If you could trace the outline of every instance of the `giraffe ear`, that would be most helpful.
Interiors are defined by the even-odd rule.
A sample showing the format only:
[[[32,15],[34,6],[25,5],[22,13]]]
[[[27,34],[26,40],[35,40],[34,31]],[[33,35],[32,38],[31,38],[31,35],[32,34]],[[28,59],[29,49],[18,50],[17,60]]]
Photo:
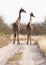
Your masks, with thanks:
[[[24,7],[21,7],[21,11],[23,8]]]

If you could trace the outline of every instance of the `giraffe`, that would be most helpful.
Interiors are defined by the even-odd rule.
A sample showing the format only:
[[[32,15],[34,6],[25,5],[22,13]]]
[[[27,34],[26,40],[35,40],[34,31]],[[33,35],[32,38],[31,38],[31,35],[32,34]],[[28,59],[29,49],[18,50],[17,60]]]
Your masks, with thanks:
[[[29,42],[30,39],[30,45],[31,43],[31,34],[33,30],[32,21],[32,17],[35,17],[32,11],[30,15],[30,20],[28,24],[26,25],[27,35],[27,45]]]
[[[13,33],[14,35],[13,44],[15,44],[16,34],[17,36],[17,44],[19,44],[19,36],[20,26],[21,14],[22,12],[26,13],[26,12],[22,7],[19,11],[19,16],[16,21],[17,22],[13,23]]]

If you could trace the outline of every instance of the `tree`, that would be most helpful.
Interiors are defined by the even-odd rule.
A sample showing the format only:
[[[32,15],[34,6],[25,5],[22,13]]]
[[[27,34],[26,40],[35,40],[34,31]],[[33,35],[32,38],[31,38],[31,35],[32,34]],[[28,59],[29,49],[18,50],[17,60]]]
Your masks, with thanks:
[[[3,18],[0,16],[0,33],[8,34],[12,32],[12,31],[9,26],[5,23],[4,22]]]

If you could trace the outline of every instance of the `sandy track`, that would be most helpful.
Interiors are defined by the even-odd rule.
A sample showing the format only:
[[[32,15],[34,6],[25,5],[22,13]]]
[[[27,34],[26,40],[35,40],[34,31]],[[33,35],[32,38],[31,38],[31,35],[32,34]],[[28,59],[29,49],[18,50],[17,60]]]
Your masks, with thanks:
[[[0,65],[8,65],[6,63],[10,57],[12,57],[12,55],[14,55],[14,53],[16,53],[18,51],[20,52],[20,51],[24,53],[22,54],[22,59],[21,60],[19,60],[19,63],[20,65],[46,65],[46,63],[45,60],[42,55],[38,47],[37,47],[37,45],[26,45],[26,42],[25,41],[24,42],[22,41],[21,43],[23,44],[20,44],[20,45],[16,45],[16,44],[10,43],[10,44],[8,44],[8,45],[2,48],[0,48]],[[15,62],[12,64],[11,65],[16,65]],[[10,65],[10,64],[9,65]]]

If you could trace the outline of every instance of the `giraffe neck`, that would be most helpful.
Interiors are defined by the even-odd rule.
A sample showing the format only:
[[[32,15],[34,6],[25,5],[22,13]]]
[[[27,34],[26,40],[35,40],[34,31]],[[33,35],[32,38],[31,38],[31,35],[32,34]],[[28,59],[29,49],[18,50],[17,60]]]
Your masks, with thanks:
[[[21,19],[21,12],[19,12],[19,19]]]
[[[21,12],[19,12],[19,16],[16,22],[17,26],[18,25],[20,24],[21,16]]]
[[[30,24],[32,24],[32,18],[30,16]]]

